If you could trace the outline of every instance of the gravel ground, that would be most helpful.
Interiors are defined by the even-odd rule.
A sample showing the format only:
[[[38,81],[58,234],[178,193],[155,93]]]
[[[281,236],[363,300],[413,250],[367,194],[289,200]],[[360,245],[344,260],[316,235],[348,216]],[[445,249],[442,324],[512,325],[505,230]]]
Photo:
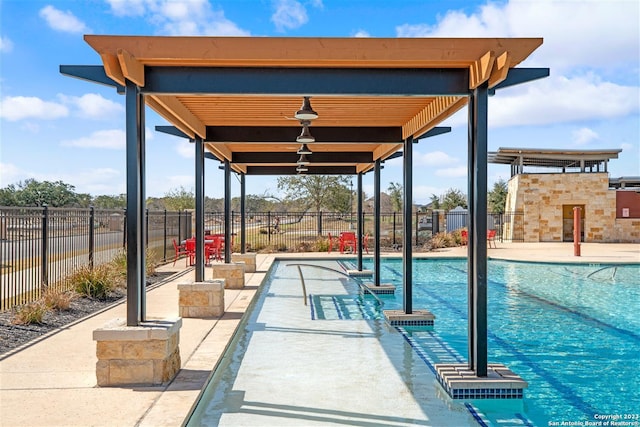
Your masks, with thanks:
[[[119,289],[104,300],[99,300],[82,297],[78,297],[72,301],[69,310],[61,311],[50,311],[45,314],[42,324],[14,325],[10,322],[13,316],[13,311],[0,312],[0,356],[37,340],[46,334],[58,330],[71,323],[91,315],[124,299],[127,292],[123,289]],[[147,286],[153,285],[165,279],[174,273],[161,273],[147,277]]]

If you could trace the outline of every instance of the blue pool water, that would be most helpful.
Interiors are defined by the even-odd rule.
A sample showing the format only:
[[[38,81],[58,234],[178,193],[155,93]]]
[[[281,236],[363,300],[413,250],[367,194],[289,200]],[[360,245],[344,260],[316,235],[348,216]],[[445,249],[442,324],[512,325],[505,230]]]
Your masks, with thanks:
[[[547,426],[556,423],[578,423],[565,425],[587,425],[587,421],[596,423],[601,415],[620,415],[619,421],[624,421],[623,414],[631,414],[630,422],[639,422],[640,406],[640,265],[552,264],[497,261],[491,260],[488,264],[488,362],[503,363],[530,383],[525,392],[522,419],[512,420],[501,418],[510,411],[486,401],[473,402],[494,424]],[[436,341],[444,341],[451,350],[429,353],[435,363],[467,360],[467,261],[454,259],[427,259],[414,261],[413,309],[430,309],[436,316],[434,331],[402,330],[418,346],[428,353]],[[396,295],[383,297],[384,309],[402,308],[402,260],[385,259],[381,265],[381,282],[397,284]]]

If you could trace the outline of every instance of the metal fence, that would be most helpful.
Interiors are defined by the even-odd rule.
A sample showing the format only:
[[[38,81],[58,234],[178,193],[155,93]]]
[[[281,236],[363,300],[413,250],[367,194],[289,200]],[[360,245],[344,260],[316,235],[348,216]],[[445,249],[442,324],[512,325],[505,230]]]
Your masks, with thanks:
[[[126,210],[112,210],[56,208],[30,208],[0,207],[0,311],[38,299],[46,289],[65,290],[69,288],[69,276],[83,266],[91,267],[112,261],[124,248],[126,232]],[[191,212],[178,212],[159,211],[147,212],[146,219],[148,227],[146,247],[151,249],[159,261],[173,258],[174,252],[172,239],[181,240],[191,235],[192,217]]]
[[[70,285],[68,277],[79,268],[111,262],[124,249],[126,232],[126,210],[0,207],[0,311],[37,299],[45,289],[66,290]],[[270,250],[274,251],[303,252],[326,249],[329,234],[335,236],[344,231],[355,231],[357,227],[357,213],[299,212],[247,212],[245,218],[246,251]],[[145,218],[147,227],[146,246],[158,261],[172,261],[175,256],[173,240],[178,244],[193,234],[195,218],[192,211],[147,211]],[[468,215],[466,211],[429,211],[413,213],[411,242],[418,247],[426,243],[432,234],[468,226]],[[403,226],[403,215],[398,212],[380,214],[380,236],[375,236],[373,213],[363,213],[364,232],[372,239],[379,238],[381,247],[396,247],[402,244]],[[497,230],[498,241],[523,241],[523,216],[521,212],[488,215],[488,228]],[[205,231],[212,233],[225,233],[224,213],[208,212],[205,216]],[[241,216],[239,212],[232,212],[230,225],[236,253],[240,251],[240,238]]]

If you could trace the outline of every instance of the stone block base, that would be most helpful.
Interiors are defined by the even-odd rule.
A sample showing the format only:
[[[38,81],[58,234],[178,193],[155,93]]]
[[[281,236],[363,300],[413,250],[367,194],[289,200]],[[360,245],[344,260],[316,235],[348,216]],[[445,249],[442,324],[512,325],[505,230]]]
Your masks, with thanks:
[[[193,318],[220,317],[224,312],[224,297],[225,279],[214,279],[203,282],[186,283],[177,285],[179,292],[179,315],[184,318]]]
[[[225,280],[225,288],[232,289],[240,289],[244,288],[245,278],[245,265],[240,263],[226,263],[222,264],[212,264],[213,278],[221,278]]]
[[[231,257],[232,262],[244,263],[245,267],[245,273],[251,273],[256,272],[256,253],[243,253],[245,254],[237,253],[233,253]]]
[[[347,274],[352,277],[369,277],[373,276],[373,274],[372,270],[347,270]]]
[[[363,285],[372,292],[377,295],[385,295],[394,294],[395,292],[396,286],[391,284],[381,284],[378,286],[373,285],[375,284],[368,283]]]
[[[412,314],[407,314],[402,310],[384,310],[384,315],[387,321],[393,326],[434,326],[435,315],[426,310],[413,310]]]
[[[126,326],[126,320],[118,318],[108,323],[102,328],[93,331],[93,338],[97,343],[97,356],[96,373],[98,386],[146,385],[147,386],[163,384],[173,379],[180,369],[181,365],[179,349],[179,331],[182,324],[182,318],[148,320],[137,326]]]
[[[467,364],[445,364],[435,364],[436,374],[439,382],[452,399],[523,399],[523,391],[529,384],[502,364],[488,364],[487,377],[477,377],[474,372],[469,370]]]

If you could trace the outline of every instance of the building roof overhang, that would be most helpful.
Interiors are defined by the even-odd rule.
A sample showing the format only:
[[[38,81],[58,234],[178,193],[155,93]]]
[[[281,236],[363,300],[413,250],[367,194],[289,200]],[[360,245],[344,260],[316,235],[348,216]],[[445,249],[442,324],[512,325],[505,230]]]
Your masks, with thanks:
[[[322,173],[359,173],[371,170],[376,160],[384,161],[399,151],[407,138],[417,139],[440,133],[438,124],[468,104],[468,94],[484,83],[490,91],[547,76],[548,69],[514,68],[543,43],[541,38],[280,38],[254,37],[171,37],[86,35],[85,40],[101,57],[103,66],[60,66],[63,73],[116,87],[121,93],[128,84],[137,86],[147,105],[176,128],[169,132],[192,140],[203,139],[205,150],[221,161],[229,161],[233,170],[240,173],[295,173],[295,154],[300,145],[296,140],[302,125],[293,116],[300,107],[303,96],[310,96],[313,108],[319,115],[309,128],[316,141],[312,145],[310,172],[317,166]]]

